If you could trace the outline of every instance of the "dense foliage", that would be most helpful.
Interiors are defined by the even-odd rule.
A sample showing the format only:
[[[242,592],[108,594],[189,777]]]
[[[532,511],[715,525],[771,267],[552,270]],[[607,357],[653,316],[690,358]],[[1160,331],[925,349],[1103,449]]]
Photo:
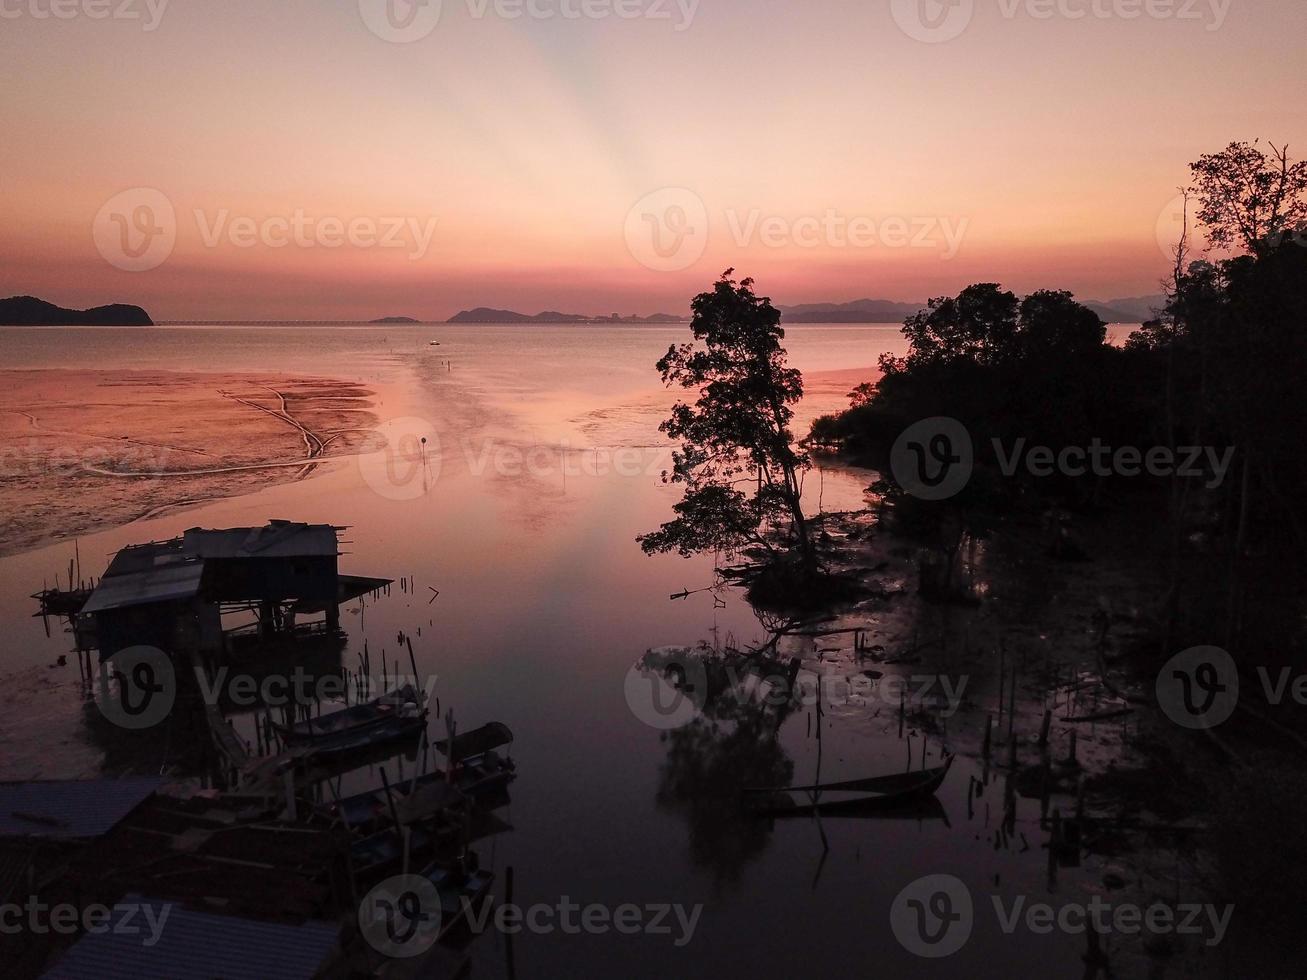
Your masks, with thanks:
[[[882,357],[880,381],[855,389],[849,411],[819,420],[811,432],[814,444],[840,447],[887,473],[882,489],[892,505],[933,529],[946,528],[939,548],[951,558],[967,535],[981,533],[1015,506],[1083,507],[1117,503],[1156,508],[1167,539],[1159,554],[1168,565],[1171,587],[1162,611],[1164,642],[1180,637],[1223,644],[1232,651],[1276,643],[1303,646],[1301,596],[1293,595],[1302,572],[1307,491],[1307,402],[1301,387],[1307,375],[1307,203],[1307,166],[1289,163],[1286,151],[1236,143],[1193,164],[1193,188],[1208,242],[1243,249],[1231,258],[1189,261],[1189,240],[1180,242],[1165,309],[1120,347],[1108,344],[1102,322],[1065,292],[1039,291],[1021,300],[992,283],[975,284],[906,320],[907,357]],[[1019,442],[1052,447],[1087,446],[1094,440],[1110,446],[1231,449],[1230,466],[1222,480],[1059,472],[1034,480],[1026,470],[1000,473],[996,449]],[[963,492],[944,502],[915,501],[886,465],[893,442],[908,425],[935,416],[953,417],[967,427],[975,447],[976,472]]]

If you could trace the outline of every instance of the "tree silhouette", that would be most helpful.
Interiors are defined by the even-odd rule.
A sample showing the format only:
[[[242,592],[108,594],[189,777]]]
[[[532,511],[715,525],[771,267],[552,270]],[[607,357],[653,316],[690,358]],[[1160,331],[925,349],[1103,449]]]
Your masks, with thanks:
[[[657,365],[664,383],[698,393],[694,405],[678,402],[660,429],[681,444],[673,453],[674,467],[663,480],[685,485],[683,499],[675,505],[676,518],[638,539],[647,554],[676,551],[685,556],[704,551],[736,552],[757,545],[776,555],[775,530],[781,529],[781,542],[795,550],[807,570],[815,570],[815,556],[809,528],[801,506],[802,476],[810,464],[806,455],[797,449],[790,427],[794,405],[804,394],[801,373],[787,366],[779,313],[767,298],[754,295],[752,279],[735,282],[729,269],[711,290],[692,300],[694,342],[672,346]]]
[[[1192,191],[1201,201],[1197,217],[1206,226],[1209,242],[1220,247],[1242,247],[1255,256],[1265,255],[1285,234],[1301,231],[1307,222],[1307,161],[1290,163],[1286,145],[1279,148],[1269,143],[1269,154],[1258,147],[1260,140],[1253,143],[1233,142],[1218,153],[1204,155],[1190,165],[1194,180]]]

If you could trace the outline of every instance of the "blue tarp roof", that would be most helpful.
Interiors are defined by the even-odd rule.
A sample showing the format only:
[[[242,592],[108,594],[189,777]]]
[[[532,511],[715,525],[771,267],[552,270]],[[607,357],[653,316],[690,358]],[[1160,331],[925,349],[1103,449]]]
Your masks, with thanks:
[[[84,935],[43,977],[53,980],[134,980],[144,977],[165,977],[171,980],[309,980],[318,972],[337,945],[338,926],[312,921],[297,925],[266,922],[186,909],[175,903],[128,894],[117,904],[102,932]],[[144,945],[157,937],[154,946]]]
[[[154,777],[80,781],[44,781],[0,783],[0,837],[21,837],[34,836],[69,839],[85,839],[98,837],[108,832],[158,789],[164,780]]]

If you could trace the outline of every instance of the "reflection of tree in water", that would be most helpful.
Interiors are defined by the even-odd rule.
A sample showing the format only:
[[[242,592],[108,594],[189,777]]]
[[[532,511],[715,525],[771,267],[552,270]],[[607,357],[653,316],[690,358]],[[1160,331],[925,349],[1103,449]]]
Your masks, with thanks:
[[[691,859],[698,866],[711,869],[718,881],[737,881],[745,864],[766,847],[771,824],[748,817],[740,804],[744,787],[782,785],[792,782],[794,765],[781,746],[776,735],[791,707],[789,697],[768,699],[764,696],[745,699],[735,696],[744,677],[763,678],[771,675],[784,676],[788,670],[773,662],[752,661],[740,656],[727,657],[705,653],[701,662],[707,667],[708,695],[702,714],[686,725],[662,735],[668,752],[660,774],[657,804],[666,810],[683,812],[688,821]],[[666,677],[669,665],[660,665]]]

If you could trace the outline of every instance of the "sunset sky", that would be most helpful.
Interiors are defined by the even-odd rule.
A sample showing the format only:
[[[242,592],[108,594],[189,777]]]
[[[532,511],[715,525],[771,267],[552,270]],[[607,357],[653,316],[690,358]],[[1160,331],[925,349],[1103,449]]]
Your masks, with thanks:
[[[781,304],[875,297],[912,301],[990,279],[1020,291],[1059,286],[1096,300],[1155,292],[1168,263],[1162,246],[1188,162],[1235,139],[1287,141],[1295,158],[1307,154],[1306,3],[1283,0],[978,0],[956,37],[929,43],[911,35],[916,0],[610,0],[536,0],[532,5],[463,0],[412,9],[401,0],[387,23],[382,0],[65,0],[67,19],[49,16],[52,0],[0,0],[0,202],[0,295],[31,294],[68,306],[137,302],[158,319],[372,318],[390,314],[440,319],[473,305],[593,313],[684,312],[689,297],[733,265]],[[114,236],[149,234],[161,251],[134,272],[113,260]],[[404,44],[386,37],[410,13],[422,35]],[[928,17],[966,17],[968,0],[954,8],[923,0]],[[162,198],[176,216],[138,209]]]

